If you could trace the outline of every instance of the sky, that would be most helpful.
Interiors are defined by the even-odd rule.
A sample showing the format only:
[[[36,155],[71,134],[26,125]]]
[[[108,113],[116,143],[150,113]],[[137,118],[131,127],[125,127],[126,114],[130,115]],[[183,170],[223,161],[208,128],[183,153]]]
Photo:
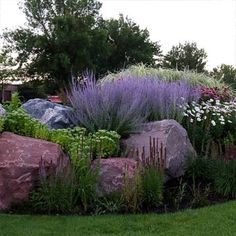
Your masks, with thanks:
[[[120,13],[127,16],[140,26],[141,30],[147,28],[150,34],[150,39],[160,43],[163,53],[169,51],[173,45],[187,41],[196,42],[199,48],[204,48],[208,55],[207,67],[209,70],[223,63],[232,65],[236,67],[236,0],[100,0],[103,4],[101,12],[104,18],[118,18]],[[14,29],[18,26],[23,26],[25,22],[24,14],[19,9],[18,4],[19,0],[0,0],[0,35],[4,28]]]

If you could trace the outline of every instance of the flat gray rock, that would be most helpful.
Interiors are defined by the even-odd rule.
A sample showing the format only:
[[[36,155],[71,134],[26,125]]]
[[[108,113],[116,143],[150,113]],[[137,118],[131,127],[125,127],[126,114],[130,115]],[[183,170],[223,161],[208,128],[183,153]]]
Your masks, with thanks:
[[[65,106],[47,101],[43,99],[31,99],[22,105],[22,106],[30,116],[37,119],[42,123],[47,125],[51,128],[56,129],[69,128],[75,126],[75,123],[73,109],[67,106]]]

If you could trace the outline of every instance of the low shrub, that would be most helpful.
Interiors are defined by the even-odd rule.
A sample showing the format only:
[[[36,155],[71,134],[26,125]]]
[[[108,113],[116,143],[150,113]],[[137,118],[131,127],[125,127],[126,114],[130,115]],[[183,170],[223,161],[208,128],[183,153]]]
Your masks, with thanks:
[[[79,165],[70,165],[66,167],[59,166],[55,172],[49,171],[46,170],[43,161],[41,161],[40,166],[40,182],[38,188],[32,192],[30,199],[30,203],[34,211],[44,213],[51,214],[60,213],[58,214],[84,213],[88,211],[90,207],[92,207],[95,201],[95,187],[97,179],[96,173],[90,169],[90,164],[86,158],[79,160],[84,162]]]
[[[162,203],[163,195],[163,175],[157,168],[153,166],[150,166],[146,168],[145,167],[142,173],[142,182],[143,196],[143,200],[142,205],[144,209],[151,210],[156,209]]]
[[[4,127],[4,118],[0,117],[0,133],[3,131]]]
[[[214,179],[214,171],[216,167],[215,164],[215,160],[205,157],[199,156],[195,158],[190,158],[187,160],[186,167],[186,177],[191,181],[192,181],[194,177],[194,181],[200,182],[203,183],[213,183]]]
[[[219,160],[217,162],[217,168],[215,172],[214,173],[214,185],[215,191],[219,194],[223,195],[225,197],[231,198],[235,198],[236,196],[236,161],[234,160],[227,161]]]
[[[21,106],[22,105],[21,102],[20,97],[18,92],[14,92],[11,97],[11,101],[9,102],[5,102],[4,107],[8,113],[9,112],[10,112],[15,110]]]
[[[72,160],[76,161],[80,157],[81,157],[80,153],[82,153],[84,157],[88,157],[91,148],[93,156],[101,156],[106,157],[116,155],[119,149],[119,140],[120,136],[115,132],[111,132],[103,130],[99,130],[95,133],[88,133],[87,135],[86,129],[78,127],[71,129],[60,129],[58,130],[50,129],[45,125],[41,124],[37,119],[32,118],[21,108],[8,112],[6,118],[5,116],[4,130],[7,131],[13,132],[17,134],[30,137],[37,138],[49,141],[59,144],[63,150],[70,154]]]

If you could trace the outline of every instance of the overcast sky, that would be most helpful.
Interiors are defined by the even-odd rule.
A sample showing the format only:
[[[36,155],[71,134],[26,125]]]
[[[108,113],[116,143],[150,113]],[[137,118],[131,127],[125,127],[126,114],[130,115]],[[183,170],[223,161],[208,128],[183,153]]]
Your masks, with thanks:
[[[197,42],[198,46],[204,48],[208,55],[208,70],[223,63],[236,66],[236,0],[100,0],[103,4],[101,11],[104,18],[118,18],[120,12],[127,15],[142,28],[147,28],[150,33],[150,37],[152,41],[159,41],[165,54],[172,46],[187,41],[193,41]],[[24,15],[18,8],[17,4],[20,0],[0,0],[0,35],[5,27],[15,28],[19,25],[23,25],[25,21]]]

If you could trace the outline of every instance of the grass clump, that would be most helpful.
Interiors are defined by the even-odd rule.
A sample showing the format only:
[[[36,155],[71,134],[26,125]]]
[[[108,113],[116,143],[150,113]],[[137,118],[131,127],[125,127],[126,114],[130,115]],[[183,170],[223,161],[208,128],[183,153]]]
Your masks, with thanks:
[[[128,77],[149,77],[170,82],[172,81],[181,80],[186,80],[191,84],[195,86],[204,86],[213,88],[214,87],[222,88],[227,86],[221,80],[217,80],[213,78],[202,73],[198,73],[191,71],[181,71],[170,69],[154,68],[146,66],[142,64],[139,65],[135,65],[121,71],[117,73],[111,73],[104,77],[101,81],[102,83],[108,80],[114,80],[123,78]]]

